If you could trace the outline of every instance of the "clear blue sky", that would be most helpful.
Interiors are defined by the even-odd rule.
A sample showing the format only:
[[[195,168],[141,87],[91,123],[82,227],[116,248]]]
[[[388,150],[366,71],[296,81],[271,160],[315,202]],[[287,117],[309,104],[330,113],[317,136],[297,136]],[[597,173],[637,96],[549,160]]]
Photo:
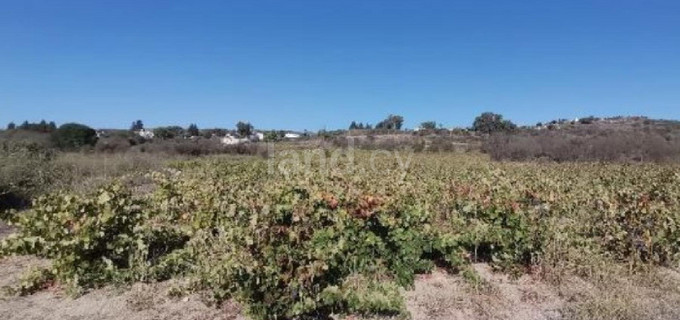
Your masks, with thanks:
[[[422,121],[434,120],[448,126],[468,126],[480,111],[495,111],[520,124],[589,115],[646,115],[658,118],[680,118],[680,0],[556,1],[335,1],[325,0],[303,1],[185,1],[1,0],[0,5],[0,123],[46,120],[83,122],[95,127],[128,127],[134,119],[142,119],[148,127],[168,124],[231,127],[239,120],[248,120],[259,128],[319,129],[345,128],[353,120],[375,123],[390,113],[403,115],[411,129]]]

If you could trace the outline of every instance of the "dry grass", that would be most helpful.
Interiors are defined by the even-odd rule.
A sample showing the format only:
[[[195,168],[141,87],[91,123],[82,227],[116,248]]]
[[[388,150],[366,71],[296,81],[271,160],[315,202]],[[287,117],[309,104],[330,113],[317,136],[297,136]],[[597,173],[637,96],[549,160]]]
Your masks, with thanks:
[[[540,132],[523,133],[503,135],[495,135],[486,140],[481,148],[495,160],[504,160],[519,161],[543,159],[561,162],[572,161],[636,162],[667,162],[676,161],[680,155],[680,139],[664,133],[639,131],[631,132],[618,131],[570,132],[544,130]]]
[[[579,279],[575,278],[565,282],[557,287],[558,292],[572,302],[562,310],[565,319],[579,320],[584,319],[618,319],[623,320],[650,319],[680,319],[680,284],[677,271],[660,268],[654,268],[642,273],[632,274],[619,266],[609,266],[607,275],[600,277],[588,279]]]
[[[169,162],[181,160],[187,157],[175,156],[170,157],[158,154],[141,153],[102,154],[84,153],[62,153],[55,159],[54,164],[59,174],[63,178],[56,181],[52,188],[54,190],[72,190],[78,192],[85,192],[97,187],[113,179],[137,173],[141,173],[160,169],[166,166]]]

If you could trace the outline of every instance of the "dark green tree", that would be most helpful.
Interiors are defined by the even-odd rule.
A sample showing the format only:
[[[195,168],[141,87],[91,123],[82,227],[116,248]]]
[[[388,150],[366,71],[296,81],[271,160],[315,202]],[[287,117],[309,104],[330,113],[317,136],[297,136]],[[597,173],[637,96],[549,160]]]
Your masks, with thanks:
[[[43,119],[37,126],[37,131],[42,132],[49,132],[49,127],[47,122]]]
[[[177,126],[168,126],[166,127],[159,127],[154,129],[153,132],[155,137],[162,139],[173,139],[177,137],[181,137],[183,135],[184,131],[183,127]]]
[[[97,140],[97,136],[95,130],[85,125],[76,123],[66,123],[59,127],[52,135],[53,142],[58,148],[66,150],[74,150],[86,146],[92,146],[96,144]]]
[[[16,129],[16,126],[14,122],[10,122],[7,126],[7,130],[12,130]]]
[[[139,131],[144,129],[144,126],[142,120],[135,120],[137,121],[133,121],[130,130],[133,131]]]
[[[349,127],[349,130],[353,130],[358,129],[358,126],[356,122],[354,121],[352,121]]]
[[[190,124],[187,129],[187,134],[190,136],[199,136],[200,134],[200,132],[196,124]]]
[[[517,128],[515,124],[508,120],[504,120],[502,115],[489,112],[483,112],[480,116],[476,117],[473,123],[472,129],[477,132],[489,134],[491,133],[507,131],[511,131]]]
[[[239,136],[243,137],[247,137],[251,135],[254,129],[253,125],[248,122],[239,121],[236,125],[237,132]]]
[[[421,129],[432,130],[436,129],[436,125],[437,126],[435,121],[428,121],[420,123],[420,127]]]
[[[588,116],[590,117],[587,117],[579,119],[579,123],[584,124],[592,124],[599,120],[599,119],[593,116]]]
[[[397,115],[393,115],[391,114],[384,120],[376,124],[375,128],[378,129],[397,130],[401,130],[403,124],[404,118],[401,116]]]

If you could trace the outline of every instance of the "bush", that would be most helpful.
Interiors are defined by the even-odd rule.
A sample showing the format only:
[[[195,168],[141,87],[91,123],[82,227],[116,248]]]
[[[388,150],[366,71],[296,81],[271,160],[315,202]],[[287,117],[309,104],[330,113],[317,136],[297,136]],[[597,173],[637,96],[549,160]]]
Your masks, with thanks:
[[[478,148],[479,143],[468,137],[462,136],[454,136],[434,135],[422,136],[418,134],[412,135],[401,135],[375,136],[371,135],[363,137],[352,136],[348,137],[342,136],[334,137],[330,138],[330,144],[335,147],[347,148],[352,147],[359,149],[370,150],[411,150],[415,152],[466,152]]]
[[[15,208],[24,207],[29,204],[32,197],[44,191],[55,179],[52,162],[56,154],[52,150],[44,148],[41,144],[21,141],[0,141],[0,211],[10,208]]]
[[[137,141],[123,136],[118,135],[107,138],[103,138],[98,140],[95,146],[95,151],[99,152],[108,153],[119,153],[128,151],[133,144],[133,141],[135,145]]]
[[[51,134],[36,131],[24,130],[17,129],[15,130],[11,130],[0,132],[0,142],[7,141],[11,143],[34,144],[42,148],[52,148],[54,147]]]
[[[135,279],[140,280],[145,274],[139,271],[158,262],[161,254],[167,254],[176,248],[182,246],[186,240],[170,221],[164,225],[159,219],[149,225],[154,213],[143,209],[142,203],[131,196],[130,192],[118,185],[114,184],[100,189],[90,197],[77,196],[58,193],[38,198],[32,210],[20,215],[15,223],[21,226],[19,233],[3,241],[0,254],[31,254],[46,258],[52,259],[51,273],[59,281],[77,292],[82,287],[94,287],[107,282]]]
[[[247,143],[232,145],[225,145],[216,140],[200,138],[195,140],[186,139],[172,140],[163,140],[155,141],[134,146],[131,150],[139,152],[152,153],[159,153],[169,155],[175,155],[198,156],[222,154],[253,155],[263,155],[266,151],[266,146],[254,143]]]
[[[97,134],[95,130],[85,125],[74,123],[68,123],[59,127],[53,134],[53,140],[56,147],[66,150],[75,150],[85,146],[94,146],[97,141]]]

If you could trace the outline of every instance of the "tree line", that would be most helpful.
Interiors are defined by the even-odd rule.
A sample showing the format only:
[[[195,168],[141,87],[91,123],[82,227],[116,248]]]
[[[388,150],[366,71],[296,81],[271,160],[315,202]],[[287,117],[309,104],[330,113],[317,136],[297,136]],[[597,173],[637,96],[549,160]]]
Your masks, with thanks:
[[[512,121],[504,119],[502,115],[491,112],[485,112],[474,119],[474,121],[470,130],[482,133],[488,134],[496,132],[505,132],[515,130],[517,127]],[[349,126],[349,130],[384,130],[397,131],[402,130],[404,119],[404,117],[399,115],[390,114],[383,120],[379,122],[373,127],[372,125],[361,122],[352,121]],[[425,121],[420,124],[419,129],[428,130],[434,130],[438,127],[443,128],[441,124],[437,125],[436,121]]]
[[[30,131],[42,132],[46,133],[54,131],[57,129],[56,123],[54,121],[50,121],[49,123],[44,120],[40,121],[42,122],[37,123],[33,123],[25,121],[18,126],[13,122],[10,122],[7,126],[7,130],[14,130],[18,129]]]
[[[19,126],[12,122],[7,125],[7,130],[25,130],[51,134],[53,143],[58,147],[64,149],[75,149],[89,145],[93,145],[97,142],[98,136],[95,130],[85,125],[76,123],[67,123],[57,127],[54,121],[43,121],[36,123],[25,121]],[[208,138],[214,135],[222,136],[228,133],[233,132],[243,138],[251,136],[256,128],[249,122],[239,121],[232,132],[224,129],[208,129],[201,131],[195,123],[190,124],[186,129],[179,126],[170,126],[158,127],[153,129],[154,136],[160,139],[172,139],[182,137],[193,137],[202,136]],[[506,132],[515,130],[517,127],[512,121],[504,119],[502,115],[490,112],[485,112],[474,119],[471,130],[481,133],[488,134],[496,132]],[[350,130],[378,130],[399,131],[403,129],[404,116],[391,114],[374,126],[367,123],[352,121],[349,127]],[[275,141],[283,137],[284,131],[267,131],[264,140]],[[135,120],[130,127],[130,131],[136,133],[145,129],[142,120]],[[437,129],[436,121],[427,121],[420,124],[420,128],[432,130]]]

